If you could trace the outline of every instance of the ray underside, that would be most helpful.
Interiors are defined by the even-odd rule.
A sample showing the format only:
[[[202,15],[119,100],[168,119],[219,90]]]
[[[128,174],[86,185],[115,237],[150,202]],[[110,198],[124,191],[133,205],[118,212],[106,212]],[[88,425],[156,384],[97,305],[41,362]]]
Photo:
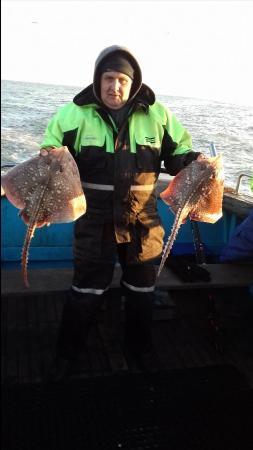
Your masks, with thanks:
[[[192,166],[189,165],[174,178],[171,185],[164,192],[160,194],[162,199],[168,204],[171,204],[175,217],[171,231],[163,250],[162,257],[157,274],[159,276],[164,266],[166,260],[171,250],[178,233],[180,227],[186,220],[188,216],[193,220],[213,223],[221,217],[222,213],[222,206],[221,208],[223,189],[223,178],[214,173],[210,172],[210,169],[214,169],[216,165],[220,164],[220,156],[217,159],[206,161],[206,169],[201,172],[198,169],[197,161],[192,163]],[[218,202],[216,197],[218,195]],[[200,175],[198,179],[199,172]]]

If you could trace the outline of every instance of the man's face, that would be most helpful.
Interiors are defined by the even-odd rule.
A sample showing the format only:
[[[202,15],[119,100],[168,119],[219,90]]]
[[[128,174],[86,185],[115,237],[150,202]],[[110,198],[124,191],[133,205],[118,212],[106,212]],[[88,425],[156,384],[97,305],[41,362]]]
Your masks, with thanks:
[[[128,76],[122,73],[113,71],[104,72],[101,77],[101,100],[108,108],[113,109],[120,109],[127,101],[129,97],[132,84],[132,79]]]

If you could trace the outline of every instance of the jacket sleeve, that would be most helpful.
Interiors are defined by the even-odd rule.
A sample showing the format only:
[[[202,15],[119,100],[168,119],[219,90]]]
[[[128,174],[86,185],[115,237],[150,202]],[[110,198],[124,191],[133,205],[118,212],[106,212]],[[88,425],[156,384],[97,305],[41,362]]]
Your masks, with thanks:
[[[161,154],[161,160],[164,161],[164,166],[167,172],[171,175],[176,175],[177,173],[200,155],[200,152],[195,152],[191,150],[192,146],[192,139],[190,134],[183,126],[177,118],[168,109],[167,114],[167,119],[162,143]]]
[[[60,125],[59,115],[58,111],[50,120],[46,129],[42,143],[40,144],[40,148],[53,147],[60,147],[62,146],[63,136],[63,132]]]

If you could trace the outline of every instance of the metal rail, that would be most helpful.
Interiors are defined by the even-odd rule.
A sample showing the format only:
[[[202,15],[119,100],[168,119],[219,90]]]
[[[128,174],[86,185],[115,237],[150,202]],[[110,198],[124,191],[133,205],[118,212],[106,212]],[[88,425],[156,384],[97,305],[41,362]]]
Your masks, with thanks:
[[[253,172],[249,173],[251,172],[240,172],[236,175],[238,175],[237,183],[235,188],[235,192],[237,196],[238,195],[241,182],[242,178],[245,177],[252,178],[253,176]]]

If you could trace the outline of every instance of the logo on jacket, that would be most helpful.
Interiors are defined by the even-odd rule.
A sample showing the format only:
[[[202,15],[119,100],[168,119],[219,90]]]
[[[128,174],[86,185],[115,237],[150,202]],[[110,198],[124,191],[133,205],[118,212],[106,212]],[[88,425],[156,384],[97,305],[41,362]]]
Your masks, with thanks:
[[[89,141],[88,142],[96,141],[97,137],[92,135],[85,135],[87,136],[83,136],[82,140],[85,142]]]
[[[156,140],[155,137],[145,137],[145,141],[148,143],[155,144]]]

